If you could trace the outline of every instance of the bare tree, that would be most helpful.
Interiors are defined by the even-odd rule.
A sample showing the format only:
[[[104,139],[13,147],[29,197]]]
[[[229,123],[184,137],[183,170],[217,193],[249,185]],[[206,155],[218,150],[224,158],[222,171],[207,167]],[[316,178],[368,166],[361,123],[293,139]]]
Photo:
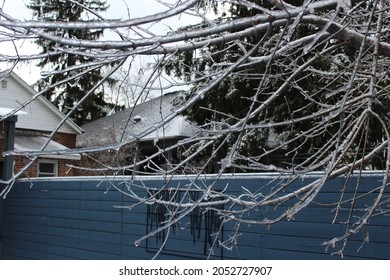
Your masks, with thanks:
[[[74,66],[60,71],[68,73],[67,78],[57,83],[68,83],[99,67],[109,67],[106,75],[95,87],[99,86],[122,67],[137,57],[155,57],[154,67],[145,73],[140,85],[141,93],[160,84],[160,89],[198,84],[179,104],[174,112],[136,136],[122,139],[113,145],[69,150],[62,153],[89,153],[121,148],[162,127],[177,116],[192,110],[215,89],[223,83],[240,76],[254,81],[257,85],[245,100],[250,101],[244,112],[238,116],[209,107],[202,108],[220,117],[205,119],[198,134],[153,155],[125,166],[104,166],[108,170],[134,169],[171,149],[182,149],[183,159],[170,169],[155,169],[165,176],[173,176],[189,169],[199,176],[207,171],[215,158],[220,158],[216,178],[232,168],[261,172],[268,171],[279,172],[288,178],[267,193],[253,193],[245,191],[239,196],[228,195],[227,190],[219,191],[213,189],[214,184],[204,185],[189,184],[185,193],[200,192],[196,200],[189,198],[175,201],[155,190],[149,190],[149,198],[140,197],[130,190],[126,194],[140,202],[152,205],[165,205],[167,212],[165,223],[136,242],[140,242],[152,235],[169,228],[198,207],[217,212],[222,222],[234,221],[239,225],[247,223],[268,224],[291,218],[314,200],[326,181],[341,175],[348,177],[354,172],[360,176],[366,168],[379,165],[384,170],[382,183],[375,192],[376,197],[361,213],[357,219],[346,221],[349,225],[345,233],[327,242],[326,246],[342,243],[365,226],[373,215],[387,213],[389,200],[384,195],[388,182],[390,158],[389,109],[389,63],[390,51],[389,34],[390,2],[383,0],[321,0],[291,1],[259,1],[233,0],[223,1],[225,5],[232,4],[236,7],[253,11],[246,16],[238,18],[229,14],[217,19],[207,16],[203,3],[219,1],[182,0],[173,4],[165,3],[167,9],[160,13],[122,21],[106,19],[99,15],[96,21],[71,23],[65,22],[26,21],[12,18],[4,11],[0,11],[1,43],[37,40],[55,42],[55,53],[78,54],[92,59],[87,63]],[[94,41],[58,37],[44,31],[50,29],[101,29],[115,31],[117,39]],[[165,79],[163,73],[174,64],[181,62],[178,55],[186,52],[201,55],[208,61],[204,69],[187,67],[184,80]],[[180,14],[199,18],[199,24],[166,34],[157,34],[147,29],[150,25],[159,24]],[[257,154],[245,154],[241,148],[246,139],[260,131],[274,135],[275,141]],[[291,99],[289,88],[294,88],[304,102],[301,108],[292,108],[287,101],[285,109],[289,117],[274,119],[268,112],[283,100]],[[278,216],[255,220],[246,220],[246,214],[257,208],[282,204],[290,201],[290,207]],[[16,64],[48,57],[51,53],[26,55],[1,55],[0,61]],[[303,177],[313,171],[323,171],[321,178],[288,192],[285,187],[292,181]],[[288,164],[278,165],[265,162],[260,159],[276,151],[290,155]],[[301,87],[301,81],[320,81],[322,86],[310,92]],[[215,61],[216,55],[229,52],[233,48],[238,49],[233,60]],[[48,152],[17,153],[10,151],[5,155],[23,155],[35,158]],[[19,173],[9,180],[1,182],[8,186],[0,195],[6,195]],[[84,99],[94,93],[94,88],[65,116],[70,117]],[[231,248],[237,235],[233,235],[229,241],[221,241],[224,247]],[[344,201],[342,189],[340,199],[334,206],[336,213]],[[300,34],[299,27],[310,26],[310,33]],[[309,152],[300,148],[308,143],[315,146]],[[219,153],[227,144],[229,148],[222,158]],[[10,116],[27,105],[22,105],[3,118]],[[345,49],[354,49],[353,55],[345,55]],[[305,110],[309,104],[316,104],[315,110]],[[322,136],[327,138],[318,145],[314,145]],[[251,73],[245,70],[257,68],[259,72]],[[56,74],[49,69],[44,75]],[[198,159],[204,153],[208,154],[206,158]],[[230,207],[220,208],[221,203]],[[287,131],[295,131],[285,137]],[[326,57],[328,66],[323,65]],[[235,206],[242,206],[239,212]],[[355,208],[351,202],[351,212]]]

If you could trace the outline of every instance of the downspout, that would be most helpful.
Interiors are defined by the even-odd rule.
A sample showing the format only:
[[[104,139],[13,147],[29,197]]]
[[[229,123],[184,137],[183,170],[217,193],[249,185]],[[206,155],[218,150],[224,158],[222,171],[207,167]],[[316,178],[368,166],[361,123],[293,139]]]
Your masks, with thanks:
[[[6,129],[6,135],[4,151],[9,151],[14,150],[15,130],[15,125],[17,121],[17,116],[16,115],[9,117],[3,121],[5,122]],[[8,155],[4,157],[3,168],[3,174],[1,174],[3,180],[8,180],[12,178],[13,174],[13,159],[11,155]],[[3,259],[2,248],[3,236],[2,229],[3,231],[2,218],[2,206],[3,208],[2,198],[0,198],[0,259]],[[1,186],[2,189],[5,186]]]

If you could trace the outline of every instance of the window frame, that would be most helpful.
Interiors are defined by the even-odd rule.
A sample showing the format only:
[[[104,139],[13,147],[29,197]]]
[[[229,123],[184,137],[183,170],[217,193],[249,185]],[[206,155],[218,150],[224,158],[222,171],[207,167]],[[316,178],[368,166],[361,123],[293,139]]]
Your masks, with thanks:
[[[37,164],[37,177],[58,177],[58,160],[40,159],[38,159]],[[41,163],[48,164],[53,164],[54,166],[54,173],[42,172],[41,173],[40,166]]]

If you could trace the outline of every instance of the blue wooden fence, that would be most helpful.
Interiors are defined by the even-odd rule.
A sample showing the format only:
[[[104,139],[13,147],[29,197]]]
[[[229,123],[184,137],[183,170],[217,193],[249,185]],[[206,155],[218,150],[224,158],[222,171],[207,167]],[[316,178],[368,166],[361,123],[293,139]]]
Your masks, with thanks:
[[[13,189],[2,203],[0,234],[2,246],[1,259],[149,259],[153,257],[167,235],[166,231],[152,237],[135,247],[135,241],[154,229],[159,220],[164,217],[164,210],[142,204],[132,209],[115,207],[120,206],[132,205],[134,201],[115,188],[126,190],[131,183],[132,190],[142,197],[148,195],[140,186],[159,189],[166,183],[166,179],[158,177],[137,177],[132,181],[130,177],[112,178],[71,178],[22,180],[16,183]],[[345,178],[335,178],[325,185],[313,203],[308,206],[288,221],[284,220],[271,226],[242,224],[237,244],[232,250],[228,250],[217,244],[213,248],[212,259],[340,259],[340,257],[329,253],[336,248],[326,249],[321,243],[346,232],[346,225],[338,222],[350,212],[348,204],[340,212],[340,218],[332,225],[335,205],[328,205],[339,200],[340,189],[345,188]],[[178,225],[170,230],[168,240],[157,259],[204,259],[208,257],[213,239],[209,234],[221,226],[215,216],[200,209],[197,213],[202,216],[189,215]],[[370,224],[347,242],[344,252],[344,259],[390,259],[390,220],[384,215],[377,215],[371,219]],[[275,174],[225,175],[217,181],[215,188],[223,189],[232,194],[239,194],[243,187],[251,191],[271,189],[279,181],[284,179]],[[355,207],[356,211],[364,209],[365,205],[372,202],[383,175],[379,173],[368,173],[359,182],[355,176],[347,182],[345,199],[372,190],[372,193],[361,198]],[[290,205],[267,208],[255,209],[247,218],[255,219],[266,215],[275,216]],[[223,240],[228,240],[237,224],[232,222],[224,225],[219,237]],[[182,186],[189,182],[189,177],[177,176],[169,180],[169,185],[173,187]],[[289,188],[295,188],[319,177],[314,174],[291,184]],[[212,181],[205,181],[198,179],[200,186]]]

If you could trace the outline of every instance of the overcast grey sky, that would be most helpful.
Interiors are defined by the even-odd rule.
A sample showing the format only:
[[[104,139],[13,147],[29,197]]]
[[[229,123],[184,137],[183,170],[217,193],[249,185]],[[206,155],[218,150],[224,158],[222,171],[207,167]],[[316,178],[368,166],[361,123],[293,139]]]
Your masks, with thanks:
[[[102,15],[111,19],[129,19],[129,12],[131,18],[135,18],[153,14],[168,9],[154,0],[107,0],[107,2],[110,6],[108,10]],[[31,19],[32,15],[31,11],[25,6],[30,3],[30,0],[0,0],[0,7],[8,14],[19,20],[26,20]],[[31,84],[40,78],[40,70],[35,67],[37,60],[30,63],[19,63],[14,70],[17,74],[23,78],[27,83]],[[187,25],[194,22],[194,18],[189,16],[180,16],[157,25],[147,26],[152,31],[164,34],[170,30],[170,26],[176,28],[181,25]],[[19,54],[25,54],[38,53],[39,51],[34,43],[26,41],[18,42],[16,46],[10,44],[6,45],[2,42],[0,52],[14,55],[16,54],[15,47],[18,49]],[[2,71],[11,66],[3,64],[0,68]],[[166,0],[165,2],[175,3],[177,0]],[[105,33],[107,38],[114,35],[112,35]]]

